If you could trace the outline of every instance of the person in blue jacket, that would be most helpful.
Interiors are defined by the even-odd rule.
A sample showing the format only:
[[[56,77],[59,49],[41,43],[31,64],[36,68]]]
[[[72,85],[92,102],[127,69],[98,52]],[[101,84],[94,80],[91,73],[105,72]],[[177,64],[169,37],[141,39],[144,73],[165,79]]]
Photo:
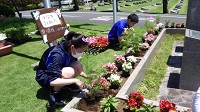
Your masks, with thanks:
[[[139,22],[139,17],[135,14],[133,13],[131,14],[126,18],[128,19],[124,19],[119,21],[114,24],[108,34],[108,39],[110,48],[111,47],[116,47],[120,45],[121,41],[125,41],[122,39],[123,33],[127,28],[130,28],[134,26],[135,24]]]
[[[68,89],[75,90],[81,90],[78,88],[86,88],[87,86],[84,82],[80,80],[75,78],[76,76],[80,75],[83,70],[82,66],[79,62],[77,58],[81,57],[84,51],[87,49],[88,43],[85,38],[86,38],[84,35],[75,33],[76,32],[69,32],[66,39],[62,41],[56,46],[48,48],[43,54],[39,63],[39,65],[36,72],[36,76],[35,78],[36,80],[42,88],[47,88],[45,89],[50,90],[50,100],[47,104],[47,108],[55,108],[56,105],[64,105],[63,101],[59,101],[57,97],[57,96],[59,92],[63,87],[67,87]]]

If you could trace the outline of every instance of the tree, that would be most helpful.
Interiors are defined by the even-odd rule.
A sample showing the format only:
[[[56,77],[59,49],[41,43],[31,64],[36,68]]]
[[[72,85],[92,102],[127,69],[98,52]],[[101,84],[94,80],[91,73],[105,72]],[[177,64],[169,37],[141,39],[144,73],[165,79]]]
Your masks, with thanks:
[[[74,4],[73,8],[74,10],[75,11],[79,10],[78,1],[79,0],[73,0]]]
[[[163,11],[164,15],[166,13],[168,13],[168,0],[163,0]]]

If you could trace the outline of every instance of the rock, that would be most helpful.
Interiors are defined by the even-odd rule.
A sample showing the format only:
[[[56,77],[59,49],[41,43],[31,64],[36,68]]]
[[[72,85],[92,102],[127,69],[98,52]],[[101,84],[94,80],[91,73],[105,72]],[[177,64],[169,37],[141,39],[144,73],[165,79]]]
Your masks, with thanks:
[[[104,3],[98,3],[98,6],[104,6]]]
[[[142,10],[136,10],[136,12],[145,12]]]
[[[125,4],[125,6],[133,6],[130,4]]]

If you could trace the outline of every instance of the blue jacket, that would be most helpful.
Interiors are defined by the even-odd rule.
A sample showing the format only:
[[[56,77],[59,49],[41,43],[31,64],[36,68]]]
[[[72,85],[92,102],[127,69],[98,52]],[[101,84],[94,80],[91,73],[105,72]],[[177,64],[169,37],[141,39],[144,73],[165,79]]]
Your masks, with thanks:
[[[49,86],[51,82],[60,77],[61,77],[62,73],[61,71],[63,67],[69,67],[72,62],[77,61],[77,58],[74,58],[71,54],[67,53],[63,46],[64,45],[64,41],[61,41],[57,46],[48,48],[43,54],[38,67],[37,70],[36,77],[36,81],[43,87]]]
[[[128,28],[127,24],[127,20],[126,19],[122,19],[124,20],[121,20],[115,23],[111,29],[108,35],[108,38],[109,40],[118,41],[118,37],[121,37],[123,35],[124,29],[124,28]]]

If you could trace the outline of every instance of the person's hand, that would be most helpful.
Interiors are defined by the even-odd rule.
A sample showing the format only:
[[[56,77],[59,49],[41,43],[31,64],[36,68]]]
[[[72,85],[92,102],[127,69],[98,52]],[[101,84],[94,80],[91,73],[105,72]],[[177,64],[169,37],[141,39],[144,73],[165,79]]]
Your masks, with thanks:
[[[80,76],[85,77],[83,78],[88,78],[88,76],[83,72],[81,72]]]
[[[126,40],[125,39],[121,39],[121,42],[125,42]]]
[[[82,89],[84,89],[88,87],[85,83],[86,82],[80,81],[82,80],[77,79],[76,84]]]

